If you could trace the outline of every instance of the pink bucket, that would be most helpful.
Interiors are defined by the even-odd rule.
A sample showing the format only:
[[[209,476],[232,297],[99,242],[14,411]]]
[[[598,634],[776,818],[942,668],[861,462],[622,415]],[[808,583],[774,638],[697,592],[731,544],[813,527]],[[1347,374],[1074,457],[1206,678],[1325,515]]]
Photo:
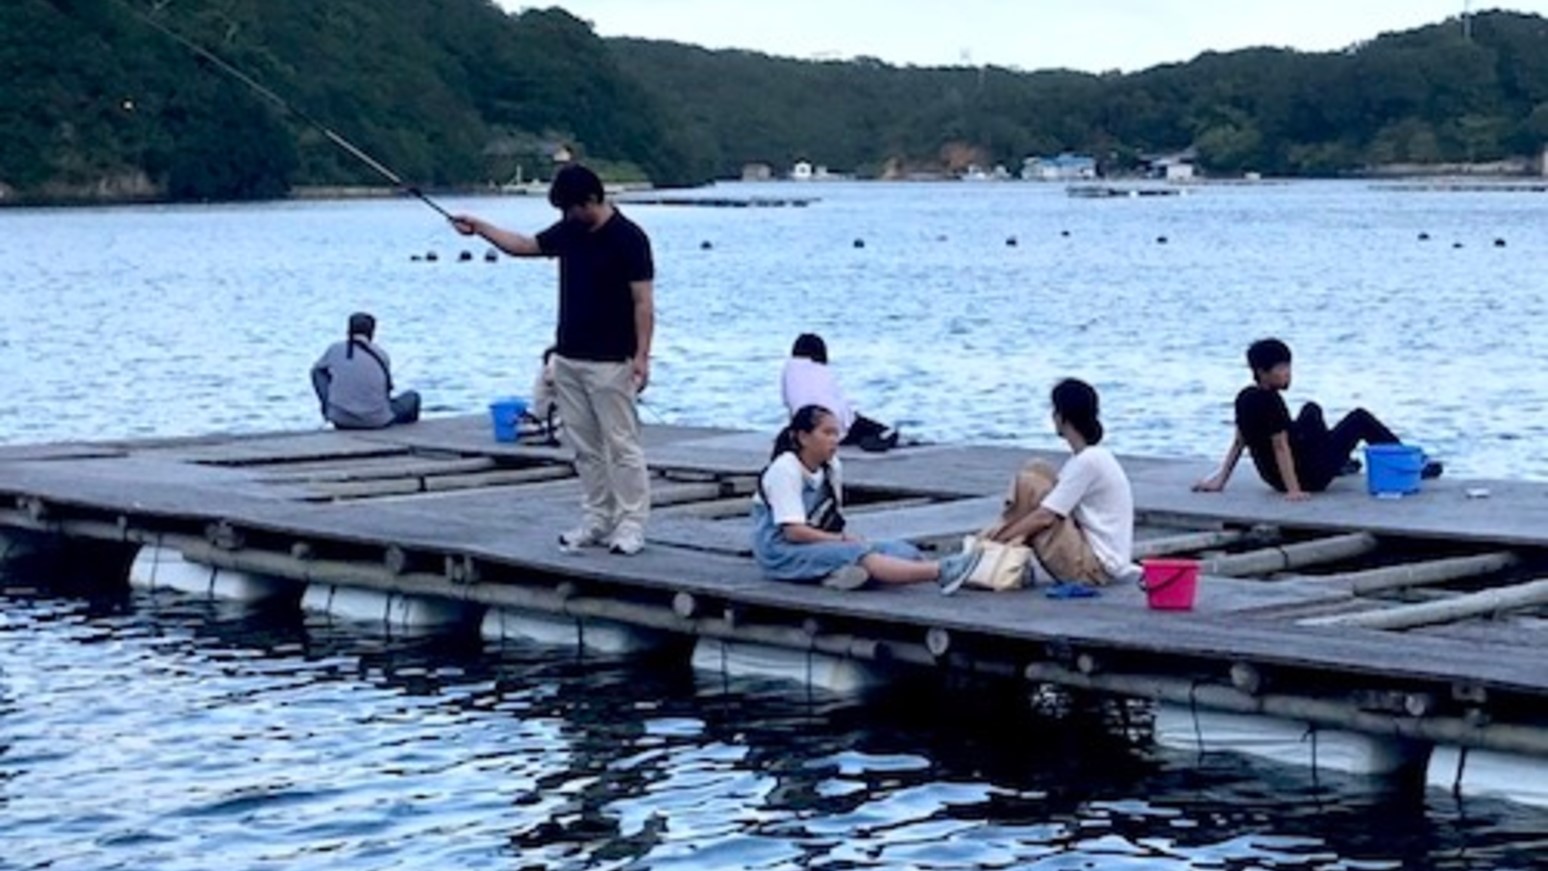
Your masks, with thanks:
[[[1149,608],[1157,610],[1192,610],[1195,600],[1200,564],[1194,559],[1149,559],[1142,562],[1143,575],[1138,585],[1146,592]]]

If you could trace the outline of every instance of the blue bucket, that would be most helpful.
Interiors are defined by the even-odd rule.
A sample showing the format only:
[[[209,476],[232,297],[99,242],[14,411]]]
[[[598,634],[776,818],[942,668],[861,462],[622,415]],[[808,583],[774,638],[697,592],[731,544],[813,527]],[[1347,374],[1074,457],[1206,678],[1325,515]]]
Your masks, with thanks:
[[[496,400],[490,404],[489,408],[495,441],[500,442],[513,442],[517,441],[519,420],[526,411],[529,403],[523,398],[512,397]]]
[[[1419,492],[1421,484],[1421,476],[1426,460],[1423,450],[1413,445],[1397,444],[1366,445],[1365,451],[1369,494],[1378,497],[1395,498]]]

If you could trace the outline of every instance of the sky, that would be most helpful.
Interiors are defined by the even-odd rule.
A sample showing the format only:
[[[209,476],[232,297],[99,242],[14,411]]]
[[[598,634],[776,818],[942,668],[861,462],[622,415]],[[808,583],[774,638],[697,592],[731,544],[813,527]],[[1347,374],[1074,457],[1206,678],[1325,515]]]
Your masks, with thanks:
[[[1162,63],[1186,61],[1207,50],[1223,51],[1266,45],[1313,51],[1337,50],[1386,32],[1437,22],[1462,14],[1465,0],[662,0],[553,0],[541,3],[496,0],[507,9],[557,5],[592,23],[601,36],[635,36],[696,44],[712,48],[740,48],[799,58],[840,59],[869,55],[897,65],[995,65],[1031,70],[1061,67],[1091,72],[1136,70]],[[1471,3],[1474,10],[1502,8],[1548,16],[1548,0]]]

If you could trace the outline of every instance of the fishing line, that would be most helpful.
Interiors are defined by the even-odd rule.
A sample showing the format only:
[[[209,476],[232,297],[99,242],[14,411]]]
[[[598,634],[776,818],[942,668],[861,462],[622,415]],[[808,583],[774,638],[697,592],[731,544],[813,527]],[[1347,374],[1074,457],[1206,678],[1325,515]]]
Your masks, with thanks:
[[[641,397],[637,397],[636,402],[638,406],[647,410],[655,419],[660,425],[670,425],[662,413],[658,411]]]
[[[295,106],[276,93],[209,50],[178,33],[125,0],[111,1],[143,23],[178,43],[261,95],[288,113],[321,132],[326,138],[390,182],[399,189],[417,198],[449,221],[453,216],[416,187],[405,182],[399,175],[333,130]]]

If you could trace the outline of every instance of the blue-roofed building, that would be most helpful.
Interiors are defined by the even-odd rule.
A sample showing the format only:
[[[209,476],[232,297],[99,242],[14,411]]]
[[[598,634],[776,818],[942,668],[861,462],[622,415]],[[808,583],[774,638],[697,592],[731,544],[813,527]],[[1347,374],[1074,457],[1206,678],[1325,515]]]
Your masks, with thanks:
[[[1024,180],[1037,181],[1065,181],[1093,179],[1097,177],[1096,159],[1092,157],[1065,152],[1051,157],[1029,157],[1024,160],[1021,176]]]

